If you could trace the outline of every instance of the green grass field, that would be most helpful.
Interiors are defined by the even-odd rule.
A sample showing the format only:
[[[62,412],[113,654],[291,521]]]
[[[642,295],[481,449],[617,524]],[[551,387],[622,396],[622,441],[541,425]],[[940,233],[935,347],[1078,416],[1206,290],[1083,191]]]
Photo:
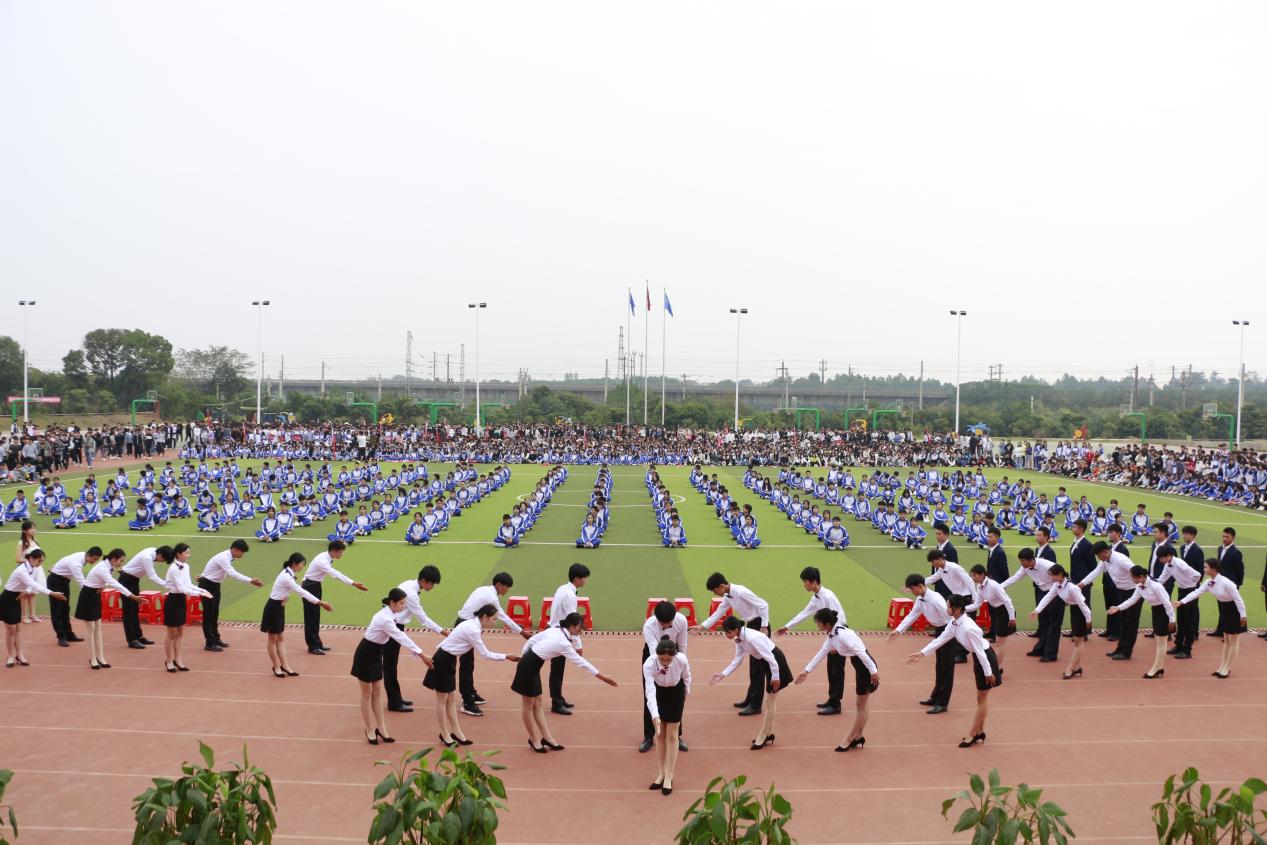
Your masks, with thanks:
[[[532,489],[542,470],[534,465],[516,465],[510,483],[452,521],[451,527],[427,547],[410,547],[403,542],[404,520],[372,537],[358,540],[338,566],[343,572],[371,587],[365,594],[329,581],[325,597],[336,609],[324,618],[331,624],[365,625],[387,590],[429,563],[440,566],[444,582],[424,598],[427,612],[448,625],[470,590],[503,569],[515,577],[514,595],[530,595],[534,610],[565,580],[568,564],[580,560],[594,572],[582,594],[591,596],[597,629],[635,630],[642,626],[647,596],[694,596],[697,608],[706,612],[711,596],[703,586],[709,573],[721,570],[732,582],[745,584],[771,602],[771,623],[780,625],[801,609],[807,599],[797,575],[804,565],[815,564],[844,603],[851,626],[861,630],[883,629],[888,605],[909,572],[927,572],[922,552],[906,550],[863,523],[847,522],[853,544],[847,552],[828,552],[768,504],[744,494],[741,467],[714,468],[742,503],[752,500],[764,545],[756,551],[738,550],[703,498],[687,482],[689,467],[663,467],[660,474],[676,498],[690,542],[686,549],[663,549],[643,481],[644,468],[615,466],[611,523],[599,550],[574,549],[597,467],[576,465],[520,548],[501,550],[490,544],[503,513]],[[40,542],[52,560],[92,545],[124,548],[130,554],[145,546],[184,541],[192,545],[194,571],[237,536],[248,538],[253,548],[238,568],[266,581],[263,590],[230,581],[224,587],[222,619],[258,621],[270,584],[285,557],[297,549],[310,558],[324,549],[331,522],[317,523],[276,545],[254,542],[257,520],[215,535],[197,534],[193,520],[181,520],[147,533],[128,532],[124,518],[62,532],[52,529],[49,517],[36,517]],[[1097,506],[1115,497],[1128,514],[1142,501],[1154,518],[1171,509],[1180,524],[1193,524],[1200,530],[1199,543],[1212,552],[1223,526],[1234,525],[1248,564],[1244,592],[1252,627],[1267,624],[1260,588],[1267,545],[1267,516],[1183,497],[1149,494],[1109,485],[1070,482],[1062,478],[1010,471],[1009,478],[1026,477],[1051,497],[1062,483],[1075,500],[1084,493]],[[1026,587],[1012,590],[1021,627],[1030,627],[1025,616],[1032,607],[1032,592]],[[955,537],[964,566],[984,561],[985,553]],[[1003,539],[1013,568],[1023,538],[1006,531]],[[10,549],[17,535],[17,524],[9,523],[0,530]],[[62,475],[70,490],[77,491],[82,472]],[[1055,545],[1064,564],[1068,533],[1064,531]],[[1092,599],[1098,621],[1104,619],[1098,587]],[[0,488],[0,497],[9,502],[16,487]],[[289,607],[290,622],[301,621],[298,607]],[[431,473],[447,471],[446,464],[428,464]],[[993,482],[1005,473],[993,470],[986,475]],[[1203,616],[1213,619],[1212,602]]]

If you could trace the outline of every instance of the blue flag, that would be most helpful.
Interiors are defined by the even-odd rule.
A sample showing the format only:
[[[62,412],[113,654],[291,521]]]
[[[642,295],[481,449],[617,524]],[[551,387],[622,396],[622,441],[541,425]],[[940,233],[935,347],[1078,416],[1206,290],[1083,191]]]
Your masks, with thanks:
[[[631,316],[636,314],[636,307],[635,302],[633,299],[631,289],[629,292],[629,304],[630,312]]]
[[[672,307],[666,291],[664,294],[664,308],[669,316],[674,316]]]

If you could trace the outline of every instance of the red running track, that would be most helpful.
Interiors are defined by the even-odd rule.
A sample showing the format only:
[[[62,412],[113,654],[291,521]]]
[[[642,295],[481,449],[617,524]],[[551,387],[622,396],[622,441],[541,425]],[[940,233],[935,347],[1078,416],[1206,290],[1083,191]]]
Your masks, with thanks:
[[[477,661],[477,684],[489,702],[483,718],[462,717],[474,751],[499,748],[510,800],[498,835],[500,843],[671,842],[684,811],[714,775],[747,773],[753,786],[774,782],[795,806],[790,830],[801,843],[939,843],[952,841],[951,824],[940,817],[940,801],[966,783],[967,774],[999,767],[1005,782],[1027,781],[1068,809],[1079,842],[1152,842],[1149,808],[1167,775],[1194,764],[1208,781],[1228,783],[1263,774],[1267,750],[1267,643],[1248,635],[1230,680],[1211,679],[1220,644],[1203,636],[1192,661],[1169,661],[1163,681],[1142,680],[1152,643],[1143,639],[1133,662],[1109,662],[1101,639],[1091,640],[1085,677],[1063,682],[1058,664],[1042,665],[1021,655],[1030,641],[1013,638],[1005,657],[1005,684],[992,693],[987,745],[961,751],[955,744],[968,730],[974,695],[970,667],[959,666],[950,713],[929,717],[917,703],[931,688],[932,660],[908,667],[903,658],[928,640],[917,635],[890,642],[868,635],[868,646],[881,668],[882,685],[873,697],[866,748],[843,755],[832,752],[852,720],[852,676],[842,717],[818,717],[813,705],[825,697],[824,671],[780,695],[775,746],[751,753],[756,719],[737,717],[730,703],[741,697],[746,670],[711,689],[706,681],[734,652],[718,634],[694,638],[690,654],[696,683],[684,717],[690,752],[680,755],[674,794],[668,798],[645,789],[656,773],[652,756],[640,755],[639,638],[606,634],[585,637],[585,656],[621,682],[614,690],[569,665],[565,690],[578,707],[572,717],[549,716],[563,752],[529,753],[516,697],[509,689],[511,665]],[[24,844],[129,842],[132,800],[156,776],[176,776],[183,760],[196,759],[198,738],[215,747],[219,763],[240,758],[242,744],[275,781],[279,803],[279,842],[364,843],[372,815],[372,789],[383,773],[373,761],[396,759],[406,749],[437,744],[432,694],[421,687],[422,663],[401,660],[415,713],[390,715],[397,745],[370,747],[361,733],[356,682],[347,674],[359,632],[343,630],[323,634],[336,651],[321,658],[304,652],[300,630],[287,635],[298,678],[278,680],[269,675],[263,636],[255,626],[224,626],[232,647],[219,655],[196,650],[197,631],[189,631],[189,673],[164,673],[160,648],[123,649],[117,627],[107,626],[109,670],[89,671],[84,645],[56,648],[47,622],[23,627],[30,668],[0,669],[4,749],[0,766],[17,771],[6,799],[16,808]],[[798,672],[820,643],[818,636],[795,635],[778,640]],[[489,635],[489,647],[509,651],[523,642],[507,635]],[[431,652],[437,639],[429,634],[419,640]]]

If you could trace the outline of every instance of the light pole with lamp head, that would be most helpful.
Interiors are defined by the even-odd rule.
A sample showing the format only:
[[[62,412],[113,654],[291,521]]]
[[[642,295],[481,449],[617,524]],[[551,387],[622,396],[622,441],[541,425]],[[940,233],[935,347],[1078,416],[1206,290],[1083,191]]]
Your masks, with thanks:
[[[478,431],[482,425],[480,395],[480,358],[479,335],[479,319],[480,311],[487,308],[487,302],[468,303],[468,308],[474,310],[475,316],[475,395],[476,402],[475,421],[475,427]]]
[[[263,367],[262,338],[262,320],[263,308],[270,305],[270,300],[254,300],[251,304],[257,308],[257,386],[256,421],[257,427],[262,426],[262,389]]]
[[[1242,430],[1241,426],[1244,391],[1245,368],[1244,361],[1244,331],[1251,323],[1247,320],[1233,320],[1233,325],[1240,328],[1240,347],[1237,403],[1236,414],[1235,448],[1240,449],[1242,440]]]
[[[958,442],[960,431],[960,419],[961,359],[960,354],[961,350],[962,318],[968,315],[966,310],[950,310],[950,315],[956,318],[957,331],[956,350],[956,386],[954,420],[954,428],[955,442]]]
[[[736,440],[739,438],[739,391],[740,349],[740,320],[742,315],[748,314],[748,308],[730,308],[729,313],[736,315],[736,360],[735,383],[734,422],[734,428]]]
[[[36,300],[20,300],[18,304],[23,308],[23,419],[24,427],[29,421],[29,365],[27,309],[36,305]]]

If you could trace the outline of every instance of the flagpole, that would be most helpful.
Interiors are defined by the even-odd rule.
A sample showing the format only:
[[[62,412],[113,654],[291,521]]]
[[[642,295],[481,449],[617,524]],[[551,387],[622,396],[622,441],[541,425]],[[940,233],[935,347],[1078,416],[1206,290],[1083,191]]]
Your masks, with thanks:
[[[664,427],[666,420],[666,410],[665,406],[666,388],[666,342],[667,312],[664,306],[664,302],[667,301],[667,291],[662,288],[662,364],[661,387],[661,426]]]
[[[644,340],[643,363],[644,387],[644,426],[648,425],[648,369],[646,365],[646,353],[649,348],[649,317],[650,315],[649,290],[644,279],[644,287],[647,291],[648,308],[644,318]]]
[[[632,354],[631,318],[632,308],[627,308],[627,317],[626,336],[629,348],[626,350],[625,367],[626,383],[625,381],[626,393],[626,416],[625,425],[629,427],[631,420],[631,386],[630,381]],[[632,303],[632,296],[631,287],[627,288],[629,302]]]

